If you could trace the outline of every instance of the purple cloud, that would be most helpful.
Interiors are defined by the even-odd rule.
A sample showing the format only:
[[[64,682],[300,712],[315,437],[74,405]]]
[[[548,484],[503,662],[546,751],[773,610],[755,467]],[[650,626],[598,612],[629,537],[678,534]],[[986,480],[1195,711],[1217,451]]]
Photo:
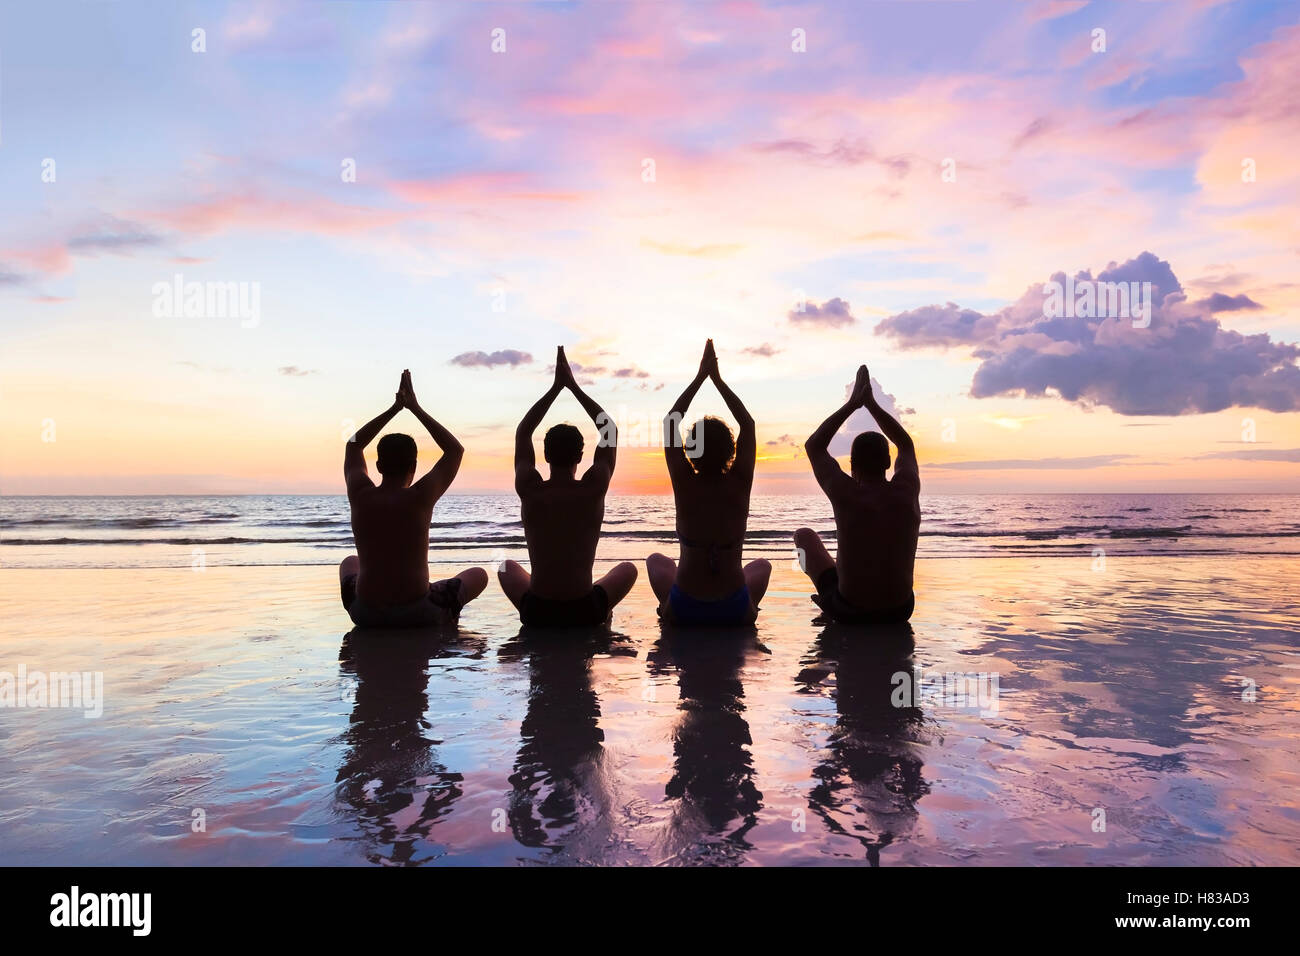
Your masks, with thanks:
[[[89,254],[100,252],[125,252],[135,248],[155,246],[162,242],[162,237],[139,224],[108,217],[96,228],[67,239],[68,250]]]
[[[1267,333],[1244,334],[1223,327],[1211,314],[1215,306],[1251,300],[1244,296],[1189,302],[1169,264],[1147,252],[1121,265],[1111,264],[1095,278],[1086,270],[1069,279],[1080,289],[1086,283],[1150,283],[1149,326],[1125,318],[1064,315],[1048,309],[1045,285],[1033,285],[1014,303],[996,312],[983,313],[954,305],[929,306],[892,316],[877,324],[876,333],[893,339],[903,348],[961,347],[980,360],[969,393],[977,398],[1005,395],[1043,396],[1051,392],[1080,405],[1108,407],[1122,415],[1176,415],[1214,412],[1231,407],[1256,407],[1279,412],[1300,409],[1300,346],[1273,341]],[[1066,285],[1065,273],[1055,273],[1051,281]]]
[[[518,365],[530,363],[534,360],[529,353],[511,349],[490,352],[476,351],[462,353],[450,359],[450,364],[458,365],[464,367],[477,367],[490,368],[502,365],[507,365],[513,368]]]
[[[825,149],[818,149],[816,145],[806,140],[791,139],[757,143],[752,147],[756,152],[792,155],[814,164],[828,166],[856,166],[868,162],[873,162],[884,168],[896,177],[904,177],[911,170],[912,162],[905,156],[879,156],[865,142],[851,141],[841,138]]]
[[[1300,462],[1300,448],[1292,449],[1240,449],[1209,453],[1197,456],[1198,459],[1240,459],[1262,461],[1287,462]]]
[[[796,323],[803,323],[828,327],[840,327],[853,324],[857,321],[851,314],[849,303],[837,297],[828,300],[819,306],[811,301],[804,302],[802,310],[796,308],[788,313],[789,321]]]
[[[1211,313],[1237,311],[1256,310],[1263,309],[1262,305],[1244,294],[1231,296],[1221,293],[1215,292],[1208,297],[1195,302],[1195,306]]]
[[[742,354],[750,355],[758,357],[771,357],[777,354],[782,350],[764,342],[758,346],[752,347],[747,347],[742,350]]]

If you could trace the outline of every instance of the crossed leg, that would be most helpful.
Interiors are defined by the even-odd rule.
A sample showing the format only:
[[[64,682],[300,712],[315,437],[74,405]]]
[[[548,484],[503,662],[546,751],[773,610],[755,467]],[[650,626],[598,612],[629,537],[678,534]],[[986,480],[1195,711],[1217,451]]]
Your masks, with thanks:
[[[467,604],[482,593],[488,583],[488,576],[484,569],[477,567],[472,567],[459,572],[455,577],[460,580],[458,598],[462,605]],[[359,574],[360,565],[358,555],[350,555],[339,564],[339,576],[341,588],[348,578]]]
[[[339,566],[339,574],[340,584],[349,576],[358,574],[360,566],[358,556],[354,554],[343,559]]]
[[[799,554],[800,566],[816,586],[821,576],[827,569],[835,566],[835,561],[829,554],[818,534],[814,531],[805,527],[797,530],[794,534],[794,542]]]
[[[462,606],[468,603],[481,594],[488,584],[488,574],[482,567],[472,567],[459,572],[455,577],[460,580],[459,598]]]
[[[610,610],[626,597],[636,580],[638,572],[636,566],[630,562],[621,562],[594,583],[605,590]],[[503,591],[516,609],[521,609],[521,602],[531,583],[531,574],[514,560],[505,560],[498,569],[498,580]]]
[[[531,581],[531,575],[518,562],[511,560],[504,560],[498,568],[498,580],[503,591],[514,606],[519,610],[522,598],[529,588]]]
[[[661,608],[667,607],[669,595],[676,578],[677,569],[676,564],[672,559],[660,553],[653,553],[646,558],[647,573],[652,590],[659,602]]]
[[[343,559],[339,566],[339,575],[341,594],[345,607],[350,603],[350,597],[355,597],[355,581],[350,588],[345,587],[344,582],[350,577],[358,576],[360,567],[358,555],[353,554]]]
[[[757,559],[746,564],[743,570],[744,577],[749,593],[753,610],[756,616],[760,604],[769,584],[771,569],[771,563],[765,559]]]
[[[595,583],[605,591],[608,598],[608,603],[610,610],[626,597],[636,580],[638,573],[636,566],[630,562],[621,562],[615,566]]]

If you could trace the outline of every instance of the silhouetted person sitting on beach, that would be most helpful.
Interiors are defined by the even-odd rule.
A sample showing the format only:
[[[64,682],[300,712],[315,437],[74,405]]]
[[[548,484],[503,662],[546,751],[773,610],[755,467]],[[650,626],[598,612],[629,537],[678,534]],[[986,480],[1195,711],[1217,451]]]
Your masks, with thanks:
[[[469,568],[450,579],[430,583],[428,562],[429,534],[432,510],[456,476],[464,453],[460,443],[420,407],[414,394],[409,371],[404,371],[392,406],[360,429],[346,445],[344,469],[356,554],[344,559],[339,568],[343,604],[356,625],[375,627],[415,627],[455,622],[462,607],[482,592],[487,582],[487,573],[481,568]],[[415,441],[406,434],[388,434],[379,441],[377,467],[383,479],[377,487],[369,476],[363,450],[401,409],[407,408],[420,420],[444,454],[432,469],[413,484],[417,451]]]
[[[522,624],[533,626],[591,626],[607,621],[612,608],[627,595],[637,576],[636,565],[623,561],[593,584],[593,566],[604,513],[605,498],[615,467],[618,430],[599,405],[584,392],[574,378],[562,346],[558,348],[553,385],[525,415],[516,432],[515,487],[521,501],[521,514],[533,575],[515,561],[504,561],[498,575],[503,591],[519,611]],[[574,425],[560,424],[549,429],[544,440],[544,456],[550,467],[550,478],[544,481],[536,468],[532,436],[559,393],[568,388],[602,433],[590,466],[579,480],[575,474],[583,453],[583,435]]]
[[[769,561],[758,559],[742,567],[742,549],[747,523],[756,456],[755,424],[742,402],[720,377],[712,339],[707,342],[697,375],[665,418],[665,458],[674,492],[680,563],[658,552],[647,557],[647,571],[663,619],[680,624],[741,624],[754,622],[772,570]],[[704,380],[711,379],[739,424],[739,436],[734,442],[729,427],[720,420],[709,416],[695,423],[683,440],[679,423]]]
[[[804,445],[818,482],[831,501],[836,523],[837,558],[832,560],[818,535],[808,527],[797,530],[794,536],[803,567],[818,589],[813,599],[830,618],[843,623],[868,625],[906,622],[914,609],[913,572],[920,520],[918,465],[913,441],[898,421],[878,405],[873,395],[866,365],[860,367],[849,399],[818,428]],[[866,432],[857,435],[851,447],[851,477],[845,474],[828,449],[832,439],[859,406],[867,409],[885,434]],[[884,477],[891,461],[887,436],[898,448],[893,479]]]

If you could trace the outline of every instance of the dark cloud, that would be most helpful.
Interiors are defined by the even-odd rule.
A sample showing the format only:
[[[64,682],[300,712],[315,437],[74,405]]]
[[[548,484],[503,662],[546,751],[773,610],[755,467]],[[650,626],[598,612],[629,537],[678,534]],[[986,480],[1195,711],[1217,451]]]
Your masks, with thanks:
[[[758,346],[742,348],[742,354],[750,355],[758,357],[771,357],[783,351],[765,342]]]
[[[1040,137],[1051,130],[1054,125],[1047,117],[1039,117],[1030,123],[1013,142],[1012,149],[1018,149],[1033,140]]]
[[[988,315],[969,309],[962,309],[953,302],[942,305],[931,305],[894,315],[882,321],[876,328],[876,334],[886,334],[900,341],[904,348],[937,347],[948,347],[977,344],[985,341],[995,333],[998,325],[998,314]]]
[[[155,246],[162,242],[162,237],[135,223],[110,218],[96,228],[68,239],[67,244],[69,250],[89,254],[100,252],[125,252],[136,248]]]
[[[1260,304],[1244,294],[1230,296],[1222,293],[1215,292],[1208,297],[1197,301],[1194,306],[1211,313],[1235,311],[1258,310],[1264,307]]]
[[[1198,459],[1238,459],[1262,461],[1287,462],[1300,462],[1300,448],[1292,449],[1240,449],[1209,453],[1198,456]]]
[[[865,163],[872,162],[884,168],[896,177],[901,178],[907,175],[912,165],[911,160],[903,156],[880,156],[865,142],[840,139],[824,149],[820,149],[810,141],[798,139],[787,139],[755,144],[752,149],[759,152],[791,155],[813,164],[825,166],[857,166]]]
[[[531,363],[533,359],[530,353],[510,349],[491,352],[475,351],[462,353],[452,358],[449,363],[465,367],[477,367],[490,368],[502,365],[507,365],[513,368],[518,365]]]
[[[969,392],[975,398],[1009,395],[1044,396],[1050,391],[1085,406],[1104,406],[1124,415],[1175,415],[1213,412],[1232,407],[1256,407],[1279,412],[1300,409],[1300,346],[1273,341],[1267,333],[1244,334],[1223,327],[1211,314],[1212,299],[1189,302],[1169,264],[1148,252],[1120,265],[1112,263],[1094,279],[1089,271],[1079,272],[1074,282],[1151,283],[1150,327],[1136,329],[1129,318],[1046,316],[1044,285],[1033,284],[1017,302],[990,314],[953,305],[929,306],[891,316],[877,325],[876,334],[893,338],[902,348],[960,347],[979,360]],[[1065,285],[1065,273],[1056,273],[1051,280]],[[1247,298],[1223,296],[1228,303]]]
[[[1061,469],[1085,469],[1107,467],[1124,463],[1135,456],[1125,454],[1109,454],[1105,455],[1074,457],[1054,457],[1039,459],[972,460],[940,463],[930,463],[925,467],[957,470],[993,470],[1044,469],[1048,470]]]
[[[804,302],[802,311],[797,308],[790,311],[787,316],[791,322],[818,325],[828,327],[839,327],[854,324],[857,320],[851,315],[849,303],[837,297],[826,301],[819,306],[811,301]]]
[[[649,372],[633,367],[626,367],[615,370],[612,374],[614,378],[649,378]]]

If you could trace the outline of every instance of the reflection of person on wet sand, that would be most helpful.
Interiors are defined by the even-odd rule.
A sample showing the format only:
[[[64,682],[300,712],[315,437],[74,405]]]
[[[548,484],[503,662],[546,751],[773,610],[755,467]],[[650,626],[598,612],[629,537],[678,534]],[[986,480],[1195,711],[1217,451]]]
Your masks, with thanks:
[[[526,627],[499,651],[503,661],[527,660],[529,676],[528,708],[520,726],[521,743],[509,781],[512,787],[507,814],[512,833],[520,844],[530,847],[548,847],[563,854],[568,862],[621,862],[603,858],[619,842],[611,839],[613,799],[601,729],[599,700],[591,682],[592,654],[620,652],[607,628],[537,629]],[[629,646],[623,653],[636,654]]]
[[[665,797],[676,800],[671,827],[658,852],[679,862],[740,863],[752,847],[746,836],[757,823],[764,799],[754,782],[751,733],[745,717],[744,689],[741,673],[747,655],[758,647],[753,627],[723,629],[704,640],[667,625],[661,638],[647,657],[651,675],[677,674],[679,689],[678,719],[673,730],[674,772],[665,787]],[[681,860],[680,854],[690,854],[691,859]]]
[[[911,627],[906,624],[881,627],[875,640],[864,642],[855,628],[832,622],[821,632],[797,679],[809,693],[821,693],[824,683],[832,678],[837,720],[812,775],[817,781],[809,794],[809,805],[830,832],[861,842],[872,865],[879,865],[881,850],[911,833],[917,816],[916,803],[930,790],[922,775],[923,713],[918,707],[894,707],[898,674],[912,675],[914,643]]]
[[[438,760],[427,720],[429,668],[432,659],[460,656],[480,657],[484,649],[482,640],[471,635],[426,629],[386,632],[357,628],[345,636],[340,652],[340,671],[346,696],[354,696],[350,723],[342,738],[347,748],[337,779],[340,798],[354,809],[357,825],[365,834],[370,862],[413,864],[437,857],[428,839],[432,829],[462,794],[462,774],[450,771]]]
[[[833,560],[817,534],[809,528],[800,528],[793,537],[804,569],[818,590],[813,599],[827,617],[844,624],[877,625],[908,621],[914,608],[913,573],[920,521],[919,470],[913,441],[897,420],[880,406],[873,395],[868,367],[861,365],[849,399],[814,432],[804,445],[817,481],[831,502],[835,518],[837,554]],[[851,475],[846,475],[828,449],[832,439],[858,407],[867,408],[884,433],[863,432],[854,439],[851,450]],[[890,463],[888,438],[898,449],[893,478],[885,479]]]

